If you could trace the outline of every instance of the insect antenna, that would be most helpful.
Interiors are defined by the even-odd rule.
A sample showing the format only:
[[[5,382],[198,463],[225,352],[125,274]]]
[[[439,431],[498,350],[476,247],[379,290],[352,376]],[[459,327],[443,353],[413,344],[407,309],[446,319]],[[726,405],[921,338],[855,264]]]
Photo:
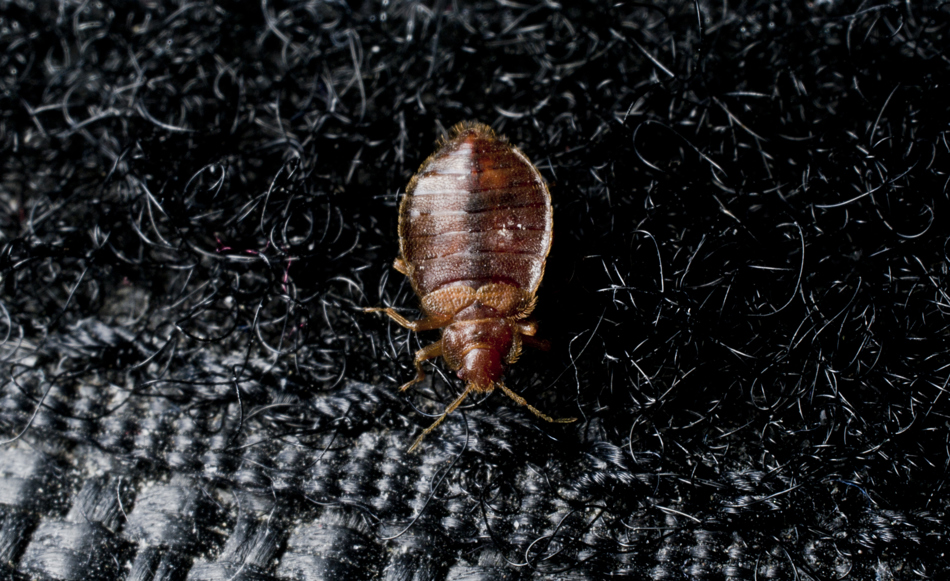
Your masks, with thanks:
[[[494,384],[501,389],[506,395],[519,404],[525,406],[533,413],[542,419],[552,423],[570,423],[575,422],[578,418],[560,418],[556,419],[546,415],[536,408],[527,403],[525,399],[501,383]]]
[[[413,444],[407,451],[411,453],[417,448],[426,436],[442,423],[442,421],[462,403],[472,390],[471,384],[468,384],[463,392],[453,403],[449,405],[440,417],[436,421],[423,431],[421,435],[417,438]]]

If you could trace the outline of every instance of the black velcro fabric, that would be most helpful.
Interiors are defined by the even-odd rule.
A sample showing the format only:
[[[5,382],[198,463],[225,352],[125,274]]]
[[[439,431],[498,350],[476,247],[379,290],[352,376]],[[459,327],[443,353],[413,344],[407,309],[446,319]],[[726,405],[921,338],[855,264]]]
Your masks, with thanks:
[[[950,298],[947,293],[950,228],[950,11],[946,4],[899,2],[415,2],[0,2],[0,579],[172,581],[630,579],[946,579],[950,573],[947,485],[950,460]],[[396,207],[407,182],[449,127],[465,119],[487,123],[527,153],[549,183],[554,205],[554,239],[535,313],[547,351],[530,349],[506,372],[505,385],[552,418],[577,417],[573,424],[549,424],[499,392],[471,397],[410,455],[409,445],[464,389],[442,363],[426,363],[427,380],[402,393],[416,350],[438,339],[437,332],[411,333],[365,307],[390,306],[415,320],[419,301],[392,263],[397,254]]]

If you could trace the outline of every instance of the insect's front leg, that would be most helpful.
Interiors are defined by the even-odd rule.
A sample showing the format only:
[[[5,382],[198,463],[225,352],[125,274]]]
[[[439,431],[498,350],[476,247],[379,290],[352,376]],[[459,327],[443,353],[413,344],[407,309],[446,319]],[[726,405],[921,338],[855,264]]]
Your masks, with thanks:
[[[365,308],[363,312],[383,312],[401,326],[416,332],[426,331],[443,327],[448,323],[448,318],[437,316],[431,316],[415,321],[411,321],[407,319],[390,307],[383,308]]]
[[[442,346],[442,340],[437,341],[417,351],[414,358],[414,362],[417,372],[417,376],[398,389],[403,392],[413,385],[422,381],[425,377],[425,373],[422,366],[423,362],[430,359],[443,355]]]
[[[527,321],[516,321],[516,328],[521,337],[522,344],[545,351],[549,350],[550,346],[550,342],[535,337],[537,330],[537,321],[529,320]]]

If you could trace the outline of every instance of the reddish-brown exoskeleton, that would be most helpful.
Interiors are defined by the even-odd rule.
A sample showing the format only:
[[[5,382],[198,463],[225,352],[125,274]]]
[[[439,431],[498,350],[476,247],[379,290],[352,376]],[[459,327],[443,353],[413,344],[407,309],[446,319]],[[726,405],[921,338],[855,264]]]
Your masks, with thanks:
[[[546,349],[547,343],[535,338],[537,323],[526,319],[535,307],[536,295],[552,240],[552,210],[550,194],[539,171],[520,150],[499,137],[486,125],[468,122],[454,126],[449,137],[423,164],[408,185],[399,210],[400,257],[395,260],[394,269],[407,276],[422,302],[423,319],[411,322],[390,308],[366,309],[384,312],[401,326],[416,331],[443,329],[441,339],[415,353],[416,377],[399,389],[404,390],[425,378],[422,362],[440,356],[466,385],[464,392],[418,437],[410,452],[473,392],[488,393],[496,387],[541,418],[549,422],[568,423],[576,419],[551,419],[500,382],[505,365],[516,362],[524,344]]]

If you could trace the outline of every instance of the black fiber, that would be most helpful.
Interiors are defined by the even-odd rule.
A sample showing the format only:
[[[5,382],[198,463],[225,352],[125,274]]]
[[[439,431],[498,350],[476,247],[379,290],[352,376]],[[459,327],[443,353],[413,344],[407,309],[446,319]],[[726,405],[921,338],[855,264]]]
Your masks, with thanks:
[[[35,2],[0,0],[0,578],[13,580],[256,581],[379,579],[389,581],[664,579],[938,580],[950,577],[947,476],[950,457],[950,300],[947,290],[950,231],[950,5],[941,2],[413,2]],[[469,400],[411,454],[406,449],[462,389],[442,365],[426,366],[430,378],[402,394],[396,388],[413,376],[412,352],[438,335],[410,333],[365,307],[391,305],[413,318],[418,302],[405,278],[394,271],[398,195],[447,128],[462,120],[484,121],[527,153],[551,185],[556,231],[536,314],[550,351],[529,351],[507,372],[506,384],[548,415],[580,418],[570,425],[547,424],[499,393]]]

